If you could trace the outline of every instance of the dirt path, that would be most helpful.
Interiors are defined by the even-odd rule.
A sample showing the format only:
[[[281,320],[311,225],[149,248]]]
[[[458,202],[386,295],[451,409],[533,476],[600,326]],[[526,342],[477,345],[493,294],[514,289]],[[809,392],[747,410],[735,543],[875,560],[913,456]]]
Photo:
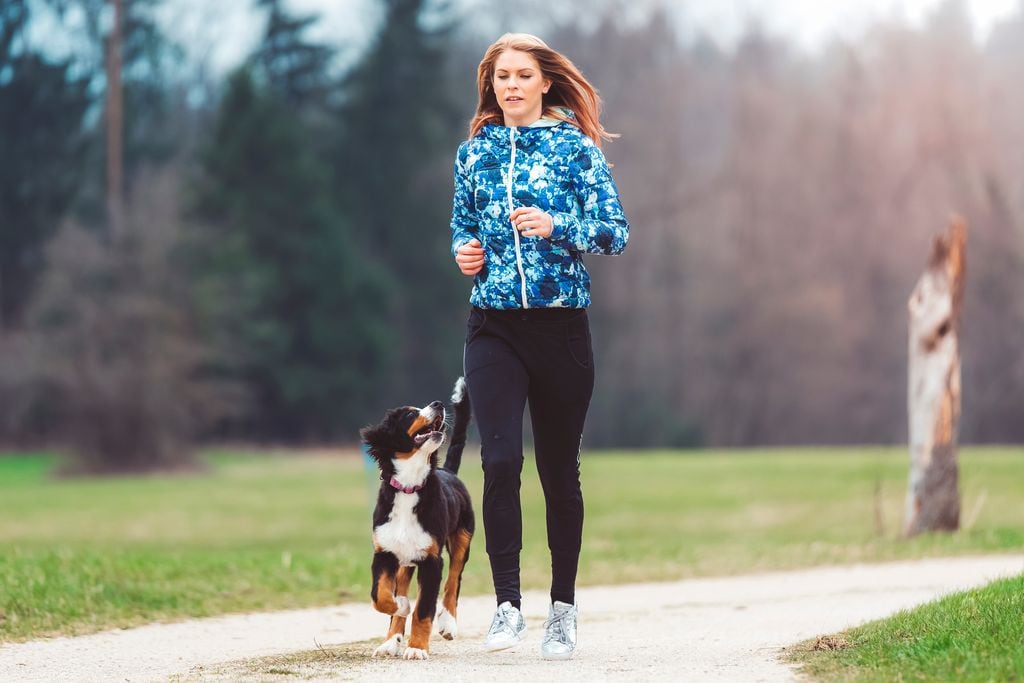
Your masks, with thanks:
[[[669,583],[589,588],[577,592],[581,612],[580,643],[574,661],[545,663],[538,654],[541,625],[546,615],[546,595],[536,591],[523,596],[529,632],[526,640],[514,650],[484,654],[478,645],[491,619],[493,599],[467,598],[460,609],[460,638],[450,642],[434,638],[430,661],[418,662],[372,659],[371,654],[388,621],[365,604],[275,613],[241,615],[143,627],[76,638],[63,638],[0,646],[0,681],[17,681],[284,680],[398,680],[398,675],[449,681],[501,680],[514,669],[515,680],[529,681],[556,676],[564,680],[637,679],[779,681],[794,679],[795,671],[777,660],[783,646],[890,614],[953,591],[985,583],[998,577],[1024,572],[1024,554],[836,567],[722,578],[695,579]]]

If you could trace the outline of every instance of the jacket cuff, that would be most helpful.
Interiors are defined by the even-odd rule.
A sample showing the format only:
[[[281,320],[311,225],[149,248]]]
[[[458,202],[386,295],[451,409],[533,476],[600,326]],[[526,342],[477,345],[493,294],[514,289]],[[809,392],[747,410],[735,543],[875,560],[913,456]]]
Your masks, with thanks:
[[[458,249],[462,246],[469,243],[474,238],[469,237],[467,238],[461,238],[453,240],[450,251],[453,258],[457,255]]]
[[[568,213],[558,212],[551,213],[552,221],[552,232],[550,238],[552,240],[567,242],[572,245],[571,232],[578,224],[578,220],[572,215]]]

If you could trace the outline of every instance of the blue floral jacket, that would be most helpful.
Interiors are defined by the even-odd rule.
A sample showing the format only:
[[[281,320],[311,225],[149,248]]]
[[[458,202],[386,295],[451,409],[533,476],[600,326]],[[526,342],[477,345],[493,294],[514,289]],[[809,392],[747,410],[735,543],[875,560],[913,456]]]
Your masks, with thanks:
[[[455,188],[452,219],[452,255],[462,245],[477,237],[485,251],[485,267],[475,276],[470,301],[476,307],[494,309],[546,307],[586,308],[590,303],[590,278],[582,259],[584,253],[618,255],[626,246],[629,227],[604,155],[594,142],[575,126],[553,118],[544,118],[529,127],[485,126],[474,138],[459,145],[454,172]],[[511,210],[522,206],[538,207],[553,217],[553,232],[550,238],[521,236],[511,223]]]

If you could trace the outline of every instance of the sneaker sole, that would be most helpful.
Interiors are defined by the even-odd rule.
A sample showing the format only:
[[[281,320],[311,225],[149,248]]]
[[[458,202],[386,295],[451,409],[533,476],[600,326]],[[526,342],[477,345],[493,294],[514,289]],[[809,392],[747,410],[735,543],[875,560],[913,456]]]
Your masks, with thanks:
[[[484,647],[487,652],[494,652],[504,650],[514,647],[523,641],[525,634],[521,633],[516,640],[508,643],[490,644],[485,643]]]

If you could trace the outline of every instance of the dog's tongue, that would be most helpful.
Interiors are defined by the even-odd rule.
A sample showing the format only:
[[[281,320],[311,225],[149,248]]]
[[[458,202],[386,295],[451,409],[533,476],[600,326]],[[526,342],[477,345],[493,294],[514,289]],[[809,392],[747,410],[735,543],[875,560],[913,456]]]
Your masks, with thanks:
[[[439,435],[443,437],[443,433],[439,431],[432,431],[425,434],[415,436],[414,441],[417,446],[424,444],[428,439],[430,439],[436,435]]]

